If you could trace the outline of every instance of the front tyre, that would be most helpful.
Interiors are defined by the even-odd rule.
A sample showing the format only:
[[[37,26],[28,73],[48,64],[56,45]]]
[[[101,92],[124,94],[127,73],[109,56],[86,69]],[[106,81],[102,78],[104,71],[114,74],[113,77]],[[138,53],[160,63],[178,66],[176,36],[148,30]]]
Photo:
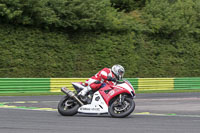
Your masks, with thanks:
[[[135,103],[132,98],[130,98],[126,97],[122,103],[119,103],[119,99],[117,99],[113,102],[110,104],[109,109],[108,109],[110,114],[112,117],[121,118],[125,117],[129,115],[134,111],[135,107]]]
[[[67,96],[66,96],[62,98],[58,104],[58,111],[61,115],[66,116],[72,116],[76,114],[77,114],[78,108],[79,108],[79,104],[75,101],[73,101],[75,100]]]

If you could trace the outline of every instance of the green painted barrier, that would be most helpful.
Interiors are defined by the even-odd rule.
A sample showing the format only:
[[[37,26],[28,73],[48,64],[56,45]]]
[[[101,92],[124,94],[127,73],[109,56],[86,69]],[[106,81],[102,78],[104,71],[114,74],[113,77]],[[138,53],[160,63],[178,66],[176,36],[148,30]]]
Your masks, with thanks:
[[[196,78],[175,78],[174,83],[174,88],[175,90],[186,89],[200,89],[200,78],[198,77]]]
[[[72,85],[72,82],[84,82],[89,78],[51,78],[50,83],[50,92],[59,92],[61,91],[61,87],[66,87],[71,90],[73,91],[74,89]]]
[[[0,93],[10,93],[27,92],[46,92],[50,91],[50,78],[0,78]]]
[[[72,82],[84,82],[89,78],[0,78],[0,93],[19,93],[24,92],[22,93],[31,92],[60,92],[60,88],[66,86],[64,87],[68,87],[70,90],[74,90],[72,84]],[[136,78],[127,78],[136,90],[138,87],[138,79]]]
[[[138,81],[138,90],[143,91],[147,91],[152,90],[150,91],[157,90],[173,90],[174,88],[174,78],[139,78]]]
[[[70,83],[75,82],[86,82],[84,81],[88,79],[86,78],[0,78],[0,93],[7,93],[36,92],[60,92],[60,88],[66,86],[64,87],[68,87],[71,90],[73,90],[72,84]],[[126,78],[133,86],[135,90],[140,90],[144,91],[153,90],[171,90],[192,89],[200,89],[200,78],[196,77],[198,78]]]

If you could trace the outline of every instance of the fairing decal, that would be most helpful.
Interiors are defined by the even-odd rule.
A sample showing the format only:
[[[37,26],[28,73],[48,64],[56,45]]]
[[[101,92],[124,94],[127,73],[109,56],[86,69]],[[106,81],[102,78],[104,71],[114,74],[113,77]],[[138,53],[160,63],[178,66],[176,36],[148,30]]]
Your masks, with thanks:
[[[92,102],[91,104],[87,104],[80,107],[78,110],[79,113],[108,113],[108,107],[104,100],[98,91],[96,92],[95,92],[93,97]]]
[[[110,87],[112,86],[106,85],[105,87],[100,89],[99,92],[101,94],[105,101],[107,105],[109,105],[109,101],[114,97],[120,94],[125,93],[131,94],[131,92],[130,91],[126,89],[121,86],[113,86],[113,88]],[[107,90],[111,90],[107,93],[105,91]]]

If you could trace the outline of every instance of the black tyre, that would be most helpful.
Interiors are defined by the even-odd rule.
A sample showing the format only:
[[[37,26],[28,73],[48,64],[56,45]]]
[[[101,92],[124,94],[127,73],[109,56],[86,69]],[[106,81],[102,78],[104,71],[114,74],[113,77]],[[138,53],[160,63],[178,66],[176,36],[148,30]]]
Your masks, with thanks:
[[[109,112],[112,117],[121,118],[126,117],[132,113],[134,111],[135,107],[135,103],[132,98],[130,98],[126,97],[123,102],[122,104],[119,104],[118,100],[119,101],[118,99],[117,99],[110,104],[109,108]]]
[[[62,98],[58,104],[58,111],[61,115],[66,116],[72,116],[76,114],[77,114],[78,108],[79,108],[79,104],[75,101],[73,100],[75,99],[70,98],[67,96],[66,96]]]

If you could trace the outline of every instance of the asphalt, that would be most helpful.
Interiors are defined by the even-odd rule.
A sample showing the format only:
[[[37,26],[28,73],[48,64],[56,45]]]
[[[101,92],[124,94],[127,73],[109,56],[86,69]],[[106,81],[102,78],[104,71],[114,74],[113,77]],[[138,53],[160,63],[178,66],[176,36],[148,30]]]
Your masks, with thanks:
[[[10,97],[4,96],[0,97],[0,104],[4,104],[0,110],[0,133],[64,133],[62,132],[71,133],[138,133],[199,133],[200,129],[200,93],[159,93],[157,94],[138,94],[135,100],[136,104],[136,108],[133,114],[126,118],[112,118],[107,115],[80,115],[80,114],[70,117],[66,117],[59,115],[56,110],[58,101],[60,100],[62,96],[22,96]],[[23,108],[14,108],[17,107],[36,107],[40,110],[34,110]],[[44,110],[41,108],[50,108],[53,110]]]

